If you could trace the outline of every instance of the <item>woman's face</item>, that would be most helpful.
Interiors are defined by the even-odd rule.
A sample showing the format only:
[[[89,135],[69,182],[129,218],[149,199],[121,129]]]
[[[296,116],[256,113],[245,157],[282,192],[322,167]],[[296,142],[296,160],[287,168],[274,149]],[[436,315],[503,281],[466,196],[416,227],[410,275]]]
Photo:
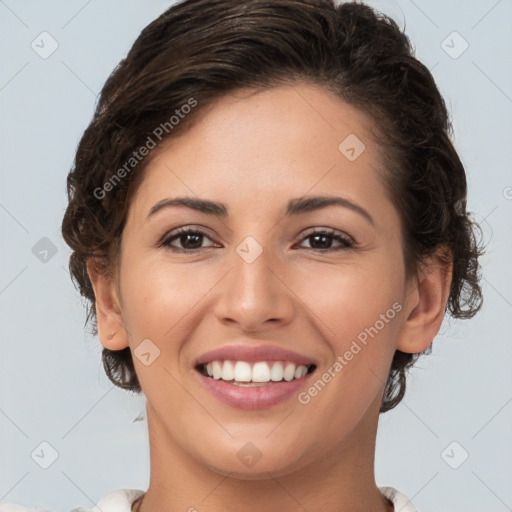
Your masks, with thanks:
[[[120,308],[139,379],[148,404],[148,425],[164,453],[178,452],[218,472],[250,479],[269,472],[277,476],[325,459],[330,454],[357,448],[375,425],[390,365],[405,319],[410,289],[404,271],[400,219],[378,174],[383,171],[378,150],[367,129],[370,118],[322,89],[304,84],[254,93],[240,91],[221,100],[188,131],[161,148],[146,169],[146,177],[133,198],[123,235],[118,287]],[[165,201],[177,198],[222,203],[203,212],[187,206],[165,205]],[[244,361],[236,371],[236,379],[273,380],[249,386],[229,383],[236,361]],[[294,362],[315,367],[313,372],[289,382]],[[301,209],[302,200],[316,196],[340,199],[339,203],[323,207],[319,201]],[[197,362],[209,363],[215,377],[203,376]],[[223,354],[207,354],[222,347],[229,351]],[[190,229],[193,234],[175,235],[182,228]],[[245,350],[264,347],[269,352]],[[284,375],[280,374],[277,361],[281,361]]]

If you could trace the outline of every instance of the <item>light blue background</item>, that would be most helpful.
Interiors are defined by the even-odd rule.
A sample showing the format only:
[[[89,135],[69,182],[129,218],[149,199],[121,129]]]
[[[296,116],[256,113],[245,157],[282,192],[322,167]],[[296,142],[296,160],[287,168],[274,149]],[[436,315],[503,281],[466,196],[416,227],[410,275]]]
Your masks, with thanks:
[[[0,400],[0,500],[64,511],[79,506],[91,507],[114,488],[148,488],[149,462],[144,399],[115,388],[102,373],[100,342],[84,331],[85,309],[66,272],[70,252],[60,236],[60,225],[66,205],[65,181],[79,138],[91,119],[97,94],[115,66],[126,53],[142,29],[173,2],[125,0],[20,1],[0,0],[0,27],[1,187],[0,191],[1,255],[0,284],[1,383]],[[393,486],[405,493],[422,512],[497,512],[512,510],[512,441],[511,437],[512,403],[512,273],[511,268],[512,162],[512,0],[483,0],[474,2],[440,0],[424,2],[401,0],[368,2],[405,25],[419,57],[432,71],[454,119],[455,143],[469,175],[469,208],[482,224],[489,250],[483,259],[485,307],[473,320],[446,323],[435,341],[432,355],[422,358],[410,376],[405,400],[394,410],[381,416],[376,455],[376,483]],[[48,59],[42,59],[31,47],[31,43],[43,30],[49,32],[60,46]],[[30,455],[44,440],[58,451],[58,459],[47,469],[40,468]],[[458,469],[451,469],[440,454],[455,440],[470,456]],[[451,58],[440,45],[455,30],[470,44],[458,59]],[[58,252],[44,264],[31,251],[41,237],[49,237]],[[460,456],[461,449],[456,447],[451,460]]]

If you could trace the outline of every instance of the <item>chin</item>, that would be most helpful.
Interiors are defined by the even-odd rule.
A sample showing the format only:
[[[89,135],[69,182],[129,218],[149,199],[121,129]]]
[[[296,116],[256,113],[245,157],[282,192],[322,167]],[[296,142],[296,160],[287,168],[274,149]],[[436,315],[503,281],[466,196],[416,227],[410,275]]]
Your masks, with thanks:
[[[238,467],[233,467],[231,470],[210,466],[211,469],[220,475],[229,477],[234,479],[250,481],[254,481],[267,480],[273,477],[280,477],[292,473],[295,468],[287,467],[278,467],[272,464],[268,469],[260,467],[256,472],[255,468],[245,470],[242,470]]]
[[[270,458],[266,458],[262,453],[261,458],[252,460],[248,459],[244,463],[244,453],[239,457],[226,457],[225,464],[219,464],[219,461],[210,461],[206,462],[210,469],[220,475],[243,480],[262,480],[287,475],[303,467],[304,464],[300,464],[296,453],[293,460],[289,457],[283,455]]]

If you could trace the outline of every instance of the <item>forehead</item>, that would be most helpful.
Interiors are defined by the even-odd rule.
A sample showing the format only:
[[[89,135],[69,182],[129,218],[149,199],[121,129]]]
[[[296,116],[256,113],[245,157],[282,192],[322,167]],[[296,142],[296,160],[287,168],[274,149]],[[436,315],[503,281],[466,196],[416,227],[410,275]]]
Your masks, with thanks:
[[[169,140],[163,147],[186,151],[192,146],[196,149],[193,156],[197,159],[214,157],[230,159],[237,158],[241,161],[250,157],[258,156],[262,160],[264,151],[274,158],[285,149],[293,150],[286,157],[300,156],[302,154],[325,152],[337,158],[339,154],[339,144],[349,135],[358,136],[361,141],[371,142],[369,128],[376,123],[367,115],[325,89],[314,85],[298,84],[263,90],[239,90],[223,97],[204,109],[194,127],[183,135]],[[211,152],[200,151],[204,148],[208,148]]]
[[[239,90],[222,98],[201,112],[191,128],[178,137],[168,139],[155,153],[145,172],[145,177],[135,198],[138,208],[156,202],[166,196],[189,194],[232,202],[238,198],[251,204],[277,201],[284,202],[288,196],[295,197],[310,193],[328,193],[337,192],[358,196],[383,194],[382,183],[378,176],[381,169],[379,151],[369,129],[373,122],[367,115],[319,86],[301,84],[260,91],[252,90]],[[197,108],[201,107],[199,98]]]

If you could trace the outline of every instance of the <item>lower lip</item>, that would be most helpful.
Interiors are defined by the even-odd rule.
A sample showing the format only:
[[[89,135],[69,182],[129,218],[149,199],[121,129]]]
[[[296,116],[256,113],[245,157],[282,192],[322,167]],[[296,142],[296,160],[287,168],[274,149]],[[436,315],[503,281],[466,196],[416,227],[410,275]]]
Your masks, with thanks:
[[[224,381],[205,376],[196,370],[197,375],[202,383],[217,399],[230,406],[241,409],[252,410],[267,408],[280,403],[286,400],[291,396],[297,393],[303,388],[308,385],[310,378],[315,372],[310,373],[299,379],[295,379],[291,381],[284,381],[272,384],[253,387],[247,387],[230,384]]]

